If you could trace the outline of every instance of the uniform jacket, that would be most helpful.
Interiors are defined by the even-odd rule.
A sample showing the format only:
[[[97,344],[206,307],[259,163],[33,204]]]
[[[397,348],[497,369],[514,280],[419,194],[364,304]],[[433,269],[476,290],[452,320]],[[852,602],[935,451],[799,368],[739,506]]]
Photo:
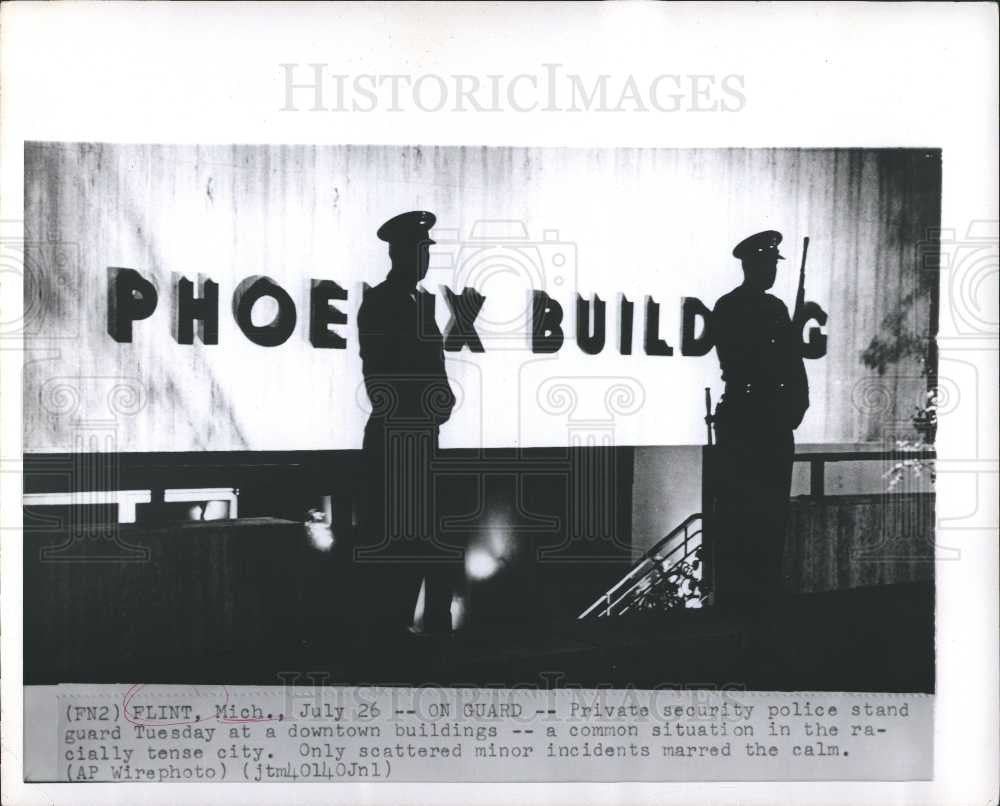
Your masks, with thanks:
[[[359,343],[366,390],[373,407],[365,437],[375,428],[394,428],[435,429],[449,419],[455,400],[446,372],[442,337],[433,317],[433,308],[422,304],[425,295],[398,288],[386,281],[367,291],[358,314]]]
[[[785,304],[775,296],[740,286],[718,300],[713,311],[712,331],[725,385],[725,391],[718,413],[719,426],[741,429],[792,430],[799,425],[809,405],[808,382],[802,357],[800,339],[793,327]]]

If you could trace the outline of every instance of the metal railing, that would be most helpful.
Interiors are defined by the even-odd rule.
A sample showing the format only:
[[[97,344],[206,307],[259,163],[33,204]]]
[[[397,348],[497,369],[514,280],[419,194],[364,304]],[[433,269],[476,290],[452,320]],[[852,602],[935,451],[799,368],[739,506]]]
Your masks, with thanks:
[[[580,614],[578,620],[623,614],[643,596],[667,579],[676,568],[691,557],[702,545],[702,513],[693,513],[647,551],[621,579]],[[655,575],[657,582],[650,584],[646,581]]]
[[[826,465],[831,463],[873,461],[888,463],[902,462],[907,460],[932,461],[936,459],[936,451],[931,447],[924,448],[901,448],[893,450],[863,449],[858,450],[832,451],[803,450],[794,456],[794,463],[808,463],[810,468],[809,495],[813,498],[820,499],[826,496]]]

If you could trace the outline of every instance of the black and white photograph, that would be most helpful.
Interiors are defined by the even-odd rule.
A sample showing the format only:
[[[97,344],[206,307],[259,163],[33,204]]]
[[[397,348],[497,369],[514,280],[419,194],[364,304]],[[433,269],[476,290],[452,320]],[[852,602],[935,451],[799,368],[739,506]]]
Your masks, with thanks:
[[[683,3],[27,3],[4,3],[0,27],[0,324],[3,802],[464,803],[981,803],[997,794],[998,699],[997,378],[1000,330],[996,7],[983,4]]]
[[[737,682],[750,689],[933,692],[934,440],[939,395],[934,344],[938,305],[941,154],[933,150],[597,150],[461,147],[157,146],[30,142],[25,146],[27,309],[36,311],[25,360],[25,680],[29,683],[278,683],[283,673],[305,669],[338,685],[538,685],[548,680],[585,687]]]

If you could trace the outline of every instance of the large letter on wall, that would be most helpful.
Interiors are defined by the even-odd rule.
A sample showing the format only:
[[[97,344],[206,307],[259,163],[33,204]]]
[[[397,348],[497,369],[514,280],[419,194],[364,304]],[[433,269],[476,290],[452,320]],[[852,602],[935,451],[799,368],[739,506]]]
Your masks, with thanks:
[[[346,339],[328,328],[332,324],[347,324],[347,315],[330,304],[334,300],[347,300],[348,292],[333,281],[312,279],[311,283],[310,306],[310,342],[314,347],[321,348],[344,349],[346,345]]]
[[[659,337],[659,304],[650,296],[646,297],[646,317],[644,341],[644,350],[647,355],[664,356],[673,356],[673,350],[666,341]]]
[[[590,334],[590,302],[577,293],[577,343],[583,352],[592,355],[600,353],[605,343],[605,304],[596,294],[593,299],[594,313],[594,334]]]
[[[483,353],[484,349],[474,323],[485,301],[485,297],[472,288],[464,288],[460,296],[455,294],[448,288],[444,287],[446,301],[451,313],[451,318],[444,335],[444,350],[449,351],[460,351],[466,344],[473,353]]]
[[[826,355],[827,345],[827,336],[823,334],[819,327],[811,327],[809,331],[809,339],[803,343],[802,352],[803,357],[811,359],[817,359]],[[825,325],[828,320],[828,315],[817,303],[810,301],[804,304],[799,317],[799,325],[803,329],[808,322],[814,320],[821,326]]]
[[[537,290],[532,292],[532,353],[555,353],[561,348],[564,337],[561,324],[563,314],[561,305],[550,297],[546,292]]]
[[[144,278],[136,271],[130,268],[108,267],[108,291],[107,296],[108,318],[107,327],[109,335],[117,342],[128,343],[132,342],[133,322],[147,318],[153,314],[157,304],[157,292],[152,283]]]
[[[207,345],[214,345],[218,343],[218,284],[200,274],[198,275],[199,297],[194,297],[194,283],[181,275],[174,274],[174,337],[179,344],[192,345],[194,340],[194,324],[196,320],[199,341]]]
[[[624,294],[620,294],[620,320],[619,343],[619,352],[623,355],[632,355],[633,328],[634,304],[625,297]]]
[[[711,329],[711,312],[698,298],[690,297],[684,297],[682,303],[681,355],[686,356],[702,356],[708,354],[714,345]],[[696,337],[696,320],[699,316],[702,320],[703,325],[701,334]]]
[[[251,276],[241,282],[234,292],[232,304],[234,317],[243,333],[253,342],[261,346],[277,346],[285,342],[294,330],[296,322],[296,312],[294,303],[288,293],[270,278],[266,276]],[[278,310],[273,320],[267,325],[257,326],[252,323],[251,314],[254,304],[263,296],[271,296],[278,304]]]

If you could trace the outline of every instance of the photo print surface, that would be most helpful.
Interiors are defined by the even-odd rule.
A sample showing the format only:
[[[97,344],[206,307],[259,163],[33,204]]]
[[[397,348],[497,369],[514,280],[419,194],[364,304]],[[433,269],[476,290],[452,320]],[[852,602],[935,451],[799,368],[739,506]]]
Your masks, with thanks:
[[[163,145],[38,142],[25,145],[26,337],[25,381],[25,683],[279,683],[282,672],[309,669],[331,684],[636,687],[733,683],[750,690],[934,691],[933,540],[941,153],[925,149],[597,149],[427,146]]]

